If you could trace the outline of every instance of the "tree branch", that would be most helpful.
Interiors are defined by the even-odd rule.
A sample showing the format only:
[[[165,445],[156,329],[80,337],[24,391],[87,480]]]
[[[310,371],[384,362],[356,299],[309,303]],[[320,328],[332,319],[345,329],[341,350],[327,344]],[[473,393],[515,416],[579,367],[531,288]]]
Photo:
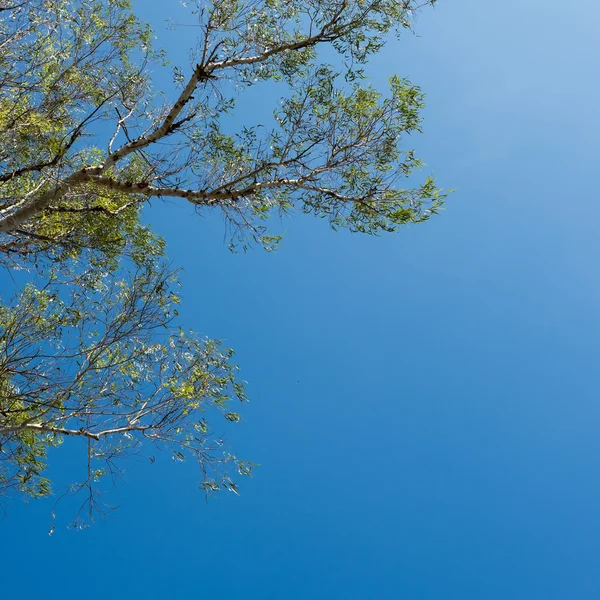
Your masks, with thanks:
[[[154,129],[152,133],[138,138],[126,144],[108,156],[103,165],[104,170],[109,169],[126,156],[137,150],[142,149],[168,135],[174,131],[188,119],[184,119],[177,123],[176,120],[183,109],[191,99],[194,91],[198,84],[202,81],[206,81],[211,78],[210,72],[204,69],[202,65],[197,65],[185,88],[159,127]]]
[[[96,433],[89,431],[82,427],[81,429],[71,429],[56,427],[44,424],[29,423],[20,425],[4,427],[0,427],[0,435],[4,434],[17,433],[21,431],[27,430],[71,436],[80,436],[98,441],[103,437],[133,431],[144,431],[151,428],[150,426],[141,426],[129,425],[117,428],[104,430]]]

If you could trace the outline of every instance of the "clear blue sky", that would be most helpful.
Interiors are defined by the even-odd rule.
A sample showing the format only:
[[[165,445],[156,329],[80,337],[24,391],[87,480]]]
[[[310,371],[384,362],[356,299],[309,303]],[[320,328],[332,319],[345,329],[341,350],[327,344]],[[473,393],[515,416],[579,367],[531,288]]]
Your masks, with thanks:
[[[193,219],[190,209],[154,206],[147,216],[168,240],[170,258],[183,267],[185,323],[234,347],[253,402],[245,408],[243,423],[224,429],[237,454],[262,465],[252,480],[242,480],[241,497],[221,496],[207,504],[195,488],[193,465],[133,462],[116,499],[121,508],[107,520],[80,534],[61,528],[47,537],[50,503],[12,504],[0,526],[3,548],[0,597],[6,599],[78,597],[97,598],[341,599],[582,600],[600,598],[600,448],[599,297],[600,206],[597,183],[600,126],[598,65],[600,8],[597,2],[440,0],[438,8],[421,13],[415,36],[390,44],[368,71],[378,86],[394,71],[419,83],[427,94],[424,134],[413,141],[442,186],[457,189],[439,218],[380,239],[329,231],[322,221],[300,217],[285,222],[286,238],[278,253],[228,254],[219,219]],[[160,37],[184,62],[191,30],[165,33],[160,21],[174,1],[138,0],[139,13],[154,23]],[[57,456],[57,471],[73,465]]]

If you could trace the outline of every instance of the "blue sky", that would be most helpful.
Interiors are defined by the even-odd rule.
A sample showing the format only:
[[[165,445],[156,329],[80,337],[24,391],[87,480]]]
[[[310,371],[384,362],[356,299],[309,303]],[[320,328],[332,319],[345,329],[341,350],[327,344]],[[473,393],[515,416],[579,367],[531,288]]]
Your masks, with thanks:
[[[173,264],[184,266],[182,316],[188,325],[235,348],[252,401],[243,412],[243,423],[223,429],[239,456],[262,464],[252,479],[242,481],[241,497],[221,496],[207,503],[195,487],[193,466],[133,461],[116,497],[121,509],[88,531],[76,533],[62,527],[47,537],[50,503],[12,504],[0,526],[4,549],[1,598],[55,598],[83,594],[90,598],[423,599],[594,599],[600,597],[600,416],[598,356],[600,287],[596,264],[600,243],[600,210],[595,176],[599,152],[598,3],[582,0],[568,8],[557,0],[486,2],[440,0],[438,7],[420,14],[416,35],[391,42],[368,69],[374,83],[382,86],[394,71],[420,85],[428,96],[423,135],[411,139],[442,187],[457,188],[440,217],[389,236],[376,238],[329,231],[322,221],[299,216],[285,221],[286,237],[278,253],[229,254],[220,220],[191,218],[190,208],[155,204],[147,217],[167,240]],[[164,32],[161,23],[170,3],[138,0],[138,13],[152,22],[174,58],[185,62],[190,31]],[[57,457],[56,472],[76,467],[71,457]]]

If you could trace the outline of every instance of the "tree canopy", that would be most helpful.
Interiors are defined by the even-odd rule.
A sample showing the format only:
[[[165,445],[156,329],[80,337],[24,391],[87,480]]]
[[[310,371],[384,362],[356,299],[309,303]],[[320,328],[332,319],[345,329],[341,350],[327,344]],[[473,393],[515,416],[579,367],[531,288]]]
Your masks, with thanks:
[[[47,450],[68,435],[84,439],[89,464],[86,479],[72,489],[87,490],[85,508],[95,507],[94,483],[119,465],[119,458],[146,442],[168,447],[178,459],[192,454],[200,463],[204,490],[237,489],[225,464],[235,464],[238,472],[246,475],[251,467],[229,455],[212,436],[203,412],[210,405],[235,422],[239,417],[227,407],[230,399],[245,397],[229,352],[214,341],[197,338],[176,326],[176,281],[164,266],[165,243],[140,221],[140,213],[152,198],[177,198],[192,205],[199,214],[220,210],[228,224],[233,247],[255,243],[271,250],[280,239],[269,227],[272,214],[299,211],[326,219],[332,227],[371,234],[396,231],[402,224],[423,222],[438,210],[446,196],[429,176],[415,185],[411,175],[422,163],[406,145],[407,135],[419,131],[423,93],[410,82],[393,74],[386,94],[366,83],[365,66],[391,33],[410,29],[420,3],[410,0],[250,0],[199,0],[189,9],[200,34],[189,65],[172,66],[153,46],[152,30],[132,12],[128,0],[18,0],[0,10],[0,253],[4,266],[30,271],[33,279],[0,312],[0,489],[36,496],[51,493],[44,473]],[[274,81],[281,91],[270,123],[248,124],[231,131],[231,117],[244,108],[244,89]],[[174,80],[171,89],[154,89],[151,68],[170,68]]]

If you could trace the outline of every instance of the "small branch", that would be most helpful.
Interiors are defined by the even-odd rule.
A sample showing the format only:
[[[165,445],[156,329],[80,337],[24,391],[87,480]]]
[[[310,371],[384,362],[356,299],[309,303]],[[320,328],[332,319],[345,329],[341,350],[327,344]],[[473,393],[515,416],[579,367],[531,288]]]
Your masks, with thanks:
[[[112,137],[109,142],[108,147],[108,152],[111,153],[112,151],[112,146],[122,127],[125,132],[127,136],[126,126],[125,128],[125,122],[133,113],[134,108],[131,108],[128,114],[124,117],[121,116],[117,107],[115,107],[115,111],[116,111],[119,118],[115,131]]]
[[[322,41],[328,41],[328,37],[320,33],[314,36],[306,38],[303,40],[281,45],[257,55],[250,57],[235,59],[228,59],[214,63],[209,64],[210,72],[227,68],[243,65],[250,65],[260,63],[277,54],[289,51],[297,50],[315,45]]]
[[[123,211],[139,203],[140,202],[134,201],[127,203],[124,205],[113,211],[104,207],[96,205],[88,207],[56,207],[50,206],[46,209],[50,212],[65,213],[84,213],[97,212],[111,216],[118,216]]]
[[[21,2],[21,3],[8,6],[4,6],[0,7],[0,12],[10,10],[14,10],[20,8],[21,8],[29,3],[29,0],[24,1],[26,2]]]
[[[29,237],[41,241],[54,242],[57,240],[51,237],[38,234],[22,229],[17,229],[13,231],[15,233]]]
[[[283,53],[313,46],[323,42],[331,42],[341,37],[350,24],[340,26],[336,26],[343,12],[347,7],[347,2],[344,0],[332,17],[321,29],[316,35],[309,36],[302,40],[279,45],[260,54],[250,57],[235,59],[228,59],[207,65],[210,73],[221,69],[243,65],[250,65],[262,62],[277,54]]]

